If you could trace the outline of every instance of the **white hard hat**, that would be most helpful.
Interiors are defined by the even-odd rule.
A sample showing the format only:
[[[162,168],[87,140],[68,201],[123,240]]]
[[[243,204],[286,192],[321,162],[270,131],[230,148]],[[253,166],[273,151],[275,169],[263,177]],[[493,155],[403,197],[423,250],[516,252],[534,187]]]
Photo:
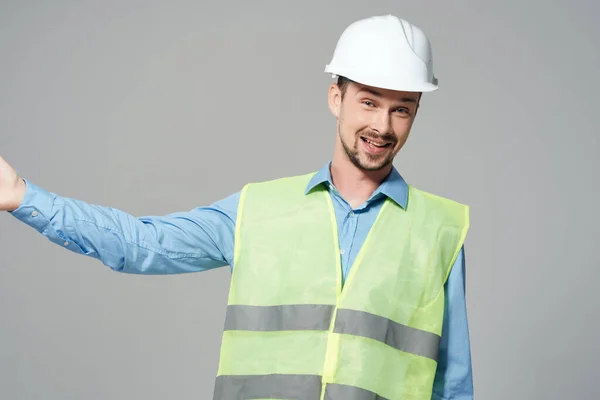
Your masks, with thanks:
[[[331,61],[325,68],[325,73],[331,73],[333,77],[341,76],[362,84],[369,86],[401,91],[422,92],[430,92],[438,89],[437,82],[433,72],[432,53],[430,42],[421,29],[402,19],[391,15],[371,17],[354,22],[345,29],[338,41]]]

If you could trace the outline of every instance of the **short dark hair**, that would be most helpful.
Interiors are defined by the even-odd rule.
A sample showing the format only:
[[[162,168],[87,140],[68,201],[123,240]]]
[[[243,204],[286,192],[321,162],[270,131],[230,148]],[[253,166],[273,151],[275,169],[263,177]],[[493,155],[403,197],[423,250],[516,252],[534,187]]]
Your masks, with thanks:
[[[337,79],[337,85],[341,91],[341,95],[342,99],[343,99],[346,92],[347,88],[350,83],[356,83],[356,82],[347,78],[343,76],[338,76]],[[419,93],[419,96],[417,104],[417,108],[418,108],[420,104],[420,99],[422,98],[423,92]]]
[[[337,81],[337,85],[339,88],[341,92],[341,94],[342,100],[344,96],[346,91],[349,84],[355,82],[343,76],[338,76]]]

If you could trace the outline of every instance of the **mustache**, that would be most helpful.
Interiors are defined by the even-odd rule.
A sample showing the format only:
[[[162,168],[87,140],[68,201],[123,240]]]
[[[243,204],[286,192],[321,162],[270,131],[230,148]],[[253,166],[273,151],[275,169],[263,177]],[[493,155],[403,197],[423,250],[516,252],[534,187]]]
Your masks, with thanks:
[[[397,138],[392,134],[388,133],[382,135],[372,131],[363,131],[358,133],[359,138],[360,137],[364,137],[371,140],[378,141],[390,142],[390,143],[394,144],[397,142]]]

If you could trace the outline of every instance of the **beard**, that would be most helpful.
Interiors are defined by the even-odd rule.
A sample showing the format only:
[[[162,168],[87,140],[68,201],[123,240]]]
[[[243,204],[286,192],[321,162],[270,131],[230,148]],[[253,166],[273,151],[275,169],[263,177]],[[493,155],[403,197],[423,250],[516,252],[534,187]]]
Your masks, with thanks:
[[[346,141],[338,128],[338,134],[343,148],[350,161],[358,168],[364,171],[378,171],[387,167],[393,163],[395,152],[389,150],[379,155],[370,154],[360,150],[361,146],[362,137],[380,141],[391,142],[390,147],[394,147],[397,143],[397,139],[394,135],[390,134],[381,135],[367,129],[357,132],[355,136],[354,143],[351,145]]]

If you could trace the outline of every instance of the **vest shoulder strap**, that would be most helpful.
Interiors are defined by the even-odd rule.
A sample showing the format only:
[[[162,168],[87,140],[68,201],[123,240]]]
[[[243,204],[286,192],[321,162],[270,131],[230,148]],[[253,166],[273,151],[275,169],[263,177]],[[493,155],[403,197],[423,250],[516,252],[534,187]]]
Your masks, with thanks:
[[[407,208],[414,207],[424,210],[432,217],[440,221],[445,221],[445,223],[459,227],[468,229],[470,222],[470,207],[467,205],[448,198],[419,189],[409,184],[409,192]]]

